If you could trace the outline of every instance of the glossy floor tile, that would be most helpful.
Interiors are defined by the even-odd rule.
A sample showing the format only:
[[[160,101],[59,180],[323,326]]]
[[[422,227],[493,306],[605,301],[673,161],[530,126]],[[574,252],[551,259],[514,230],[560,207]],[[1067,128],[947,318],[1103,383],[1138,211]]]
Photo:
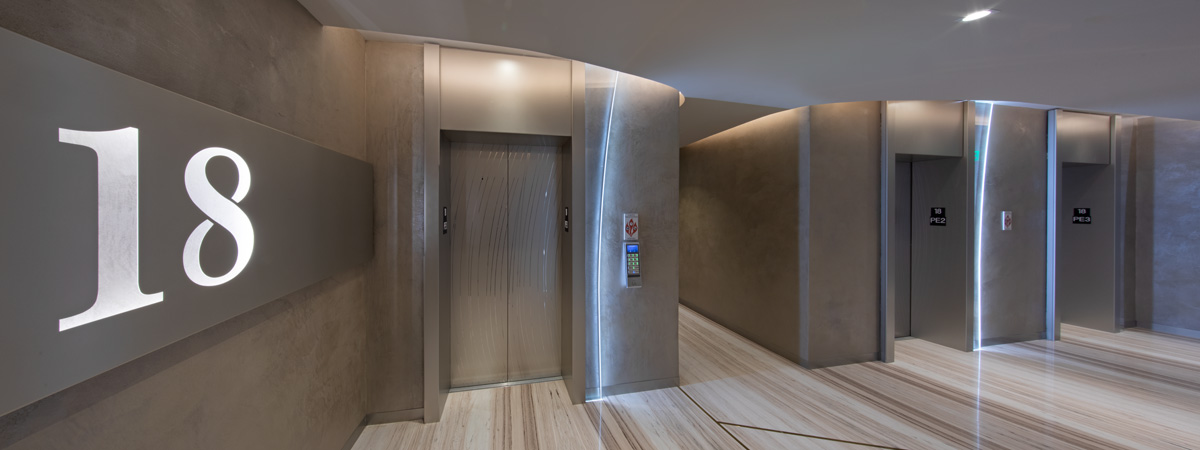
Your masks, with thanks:
[[[980,352],[961,352],[916,339],[897,341],[894,364],[869,363],[814,370],[803,369],[686,309],[681,309],[681,388],[720,422],[896,448],[1125,448],[1200,449],[1200,341],[1133,329],[1115,335],[1066,325],[1060,342],[1039,341],[990,347]]]
[[[737,449],[744,448],[677,388],[609,397],[604,401],[572,406],[561,381],[451,393],[442,420],[433,424],[410,422],[376,425],[366,427],[353,449],[358,450],[431,449]]]
[[[962,352],[915,339],[897,341],[895,364],[869,363],[814,370],[803,369],[683,307],[680,311],[681,387],[610,397],[602,402],[571,406],[561,381],[450,394],[442,422],[431,424],[411,422],[370,426],[362,433],[353,450],[438,449],[793,449],[854,450],[875,447],[911,449],[1200,449],[1200,341],[1135,329],[1113,334],[1064,325],[1061,342],[1039,341],[990,347],[978,352]]]

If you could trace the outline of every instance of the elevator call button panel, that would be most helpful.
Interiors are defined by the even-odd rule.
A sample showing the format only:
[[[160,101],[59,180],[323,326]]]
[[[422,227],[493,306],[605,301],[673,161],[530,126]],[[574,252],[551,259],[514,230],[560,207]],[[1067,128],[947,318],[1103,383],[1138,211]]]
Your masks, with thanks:
[[[626,287],[632,288],[641,287],[640,246],[639,242],[623,242],[625,248],[626,282]]]

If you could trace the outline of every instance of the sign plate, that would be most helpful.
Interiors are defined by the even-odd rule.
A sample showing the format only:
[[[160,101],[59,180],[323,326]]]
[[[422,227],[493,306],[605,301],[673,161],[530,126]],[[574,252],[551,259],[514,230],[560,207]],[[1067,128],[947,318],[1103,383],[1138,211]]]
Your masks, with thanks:
[[[1073,224],[1092,224],[1092,219],[1090,211],[1090,208],[1073,208],[1072,221]]]
[[[931,211],[929,223],[932,226],[947,226],[946,210],[942,207],[932,207]]]
[[[0,173],[0,368],[0,414],[4,414],[366,261],[373,255],[372,169],[369,164],[143,82],[4,30],[0,34]]]
[[[639,240],[639,227],[638,214],[634,213],[625,213],[623,216],[623,241],[635,241]]]

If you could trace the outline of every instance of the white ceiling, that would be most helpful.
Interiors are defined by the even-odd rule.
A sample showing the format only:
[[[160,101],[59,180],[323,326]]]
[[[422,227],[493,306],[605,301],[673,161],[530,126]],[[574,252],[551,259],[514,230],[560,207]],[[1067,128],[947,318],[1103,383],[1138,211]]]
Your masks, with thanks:
[[[1026,102],[1080,109],[1200,120],[1200,0],[490,0],[300,0],[323,24],[517,48],[588,62],[648,78],[676,87],[689,97],[785,108],[824,103],[865,100],[970,99]],[[976,22],[960,23],[959,17],[985,7],[997,10],[992,16]]]

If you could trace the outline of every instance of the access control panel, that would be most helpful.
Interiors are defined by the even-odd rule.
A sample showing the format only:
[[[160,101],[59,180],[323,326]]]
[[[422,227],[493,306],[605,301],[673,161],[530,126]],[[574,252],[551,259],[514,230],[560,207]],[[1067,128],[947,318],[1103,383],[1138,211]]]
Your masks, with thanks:
[[[626,275],[626,287],[631,288],[641,287],[640,251],[640,244],[637,242],[623,242],[625,249]]]

